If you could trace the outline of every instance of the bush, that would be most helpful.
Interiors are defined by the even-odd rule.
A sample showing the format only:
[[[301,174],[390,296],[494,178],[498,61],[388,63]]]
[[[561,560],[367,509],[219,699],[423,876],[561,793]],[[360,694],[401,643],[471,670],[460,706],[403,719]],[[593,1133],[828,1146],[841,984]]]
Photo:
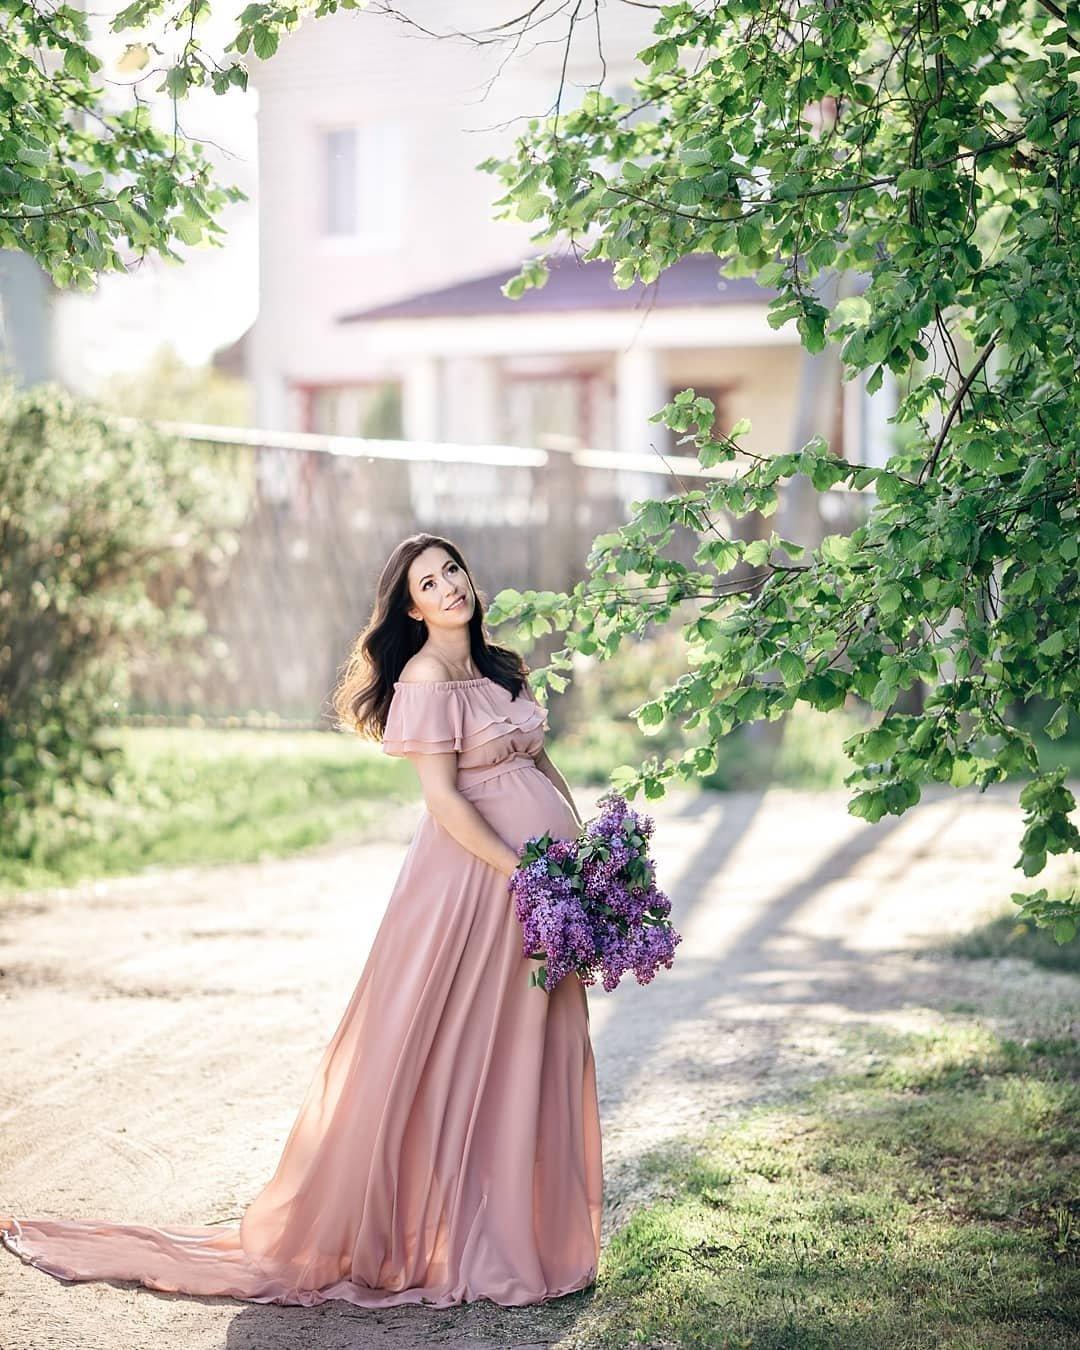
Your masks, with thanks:
[[[55,384],[19,389],[8,379],[0,383],[0,824],[6,852],[18,854],[32,846],[35,812],[67,812],[88,784],[108,790],[120,751],[99,742],[98,733],[109,712],[127,697],[129,665],[144,650],[160,651],[201,630],[204,622],[183,591],[164,605],[154,601],[147,586],[160,568],[181,563],[213,540],[220,493],[215,474],[188,445],[143,426],[124,427],[101,407],[76,400]]]

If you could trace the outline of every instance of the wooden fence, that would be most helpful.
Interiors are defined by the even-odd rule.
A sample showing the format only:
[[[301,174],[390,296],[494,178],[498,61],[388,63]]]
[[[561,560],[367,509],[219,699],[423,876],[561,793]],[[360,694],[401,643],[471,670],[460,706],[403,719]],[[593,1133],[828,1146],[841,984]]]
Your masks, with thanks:
[[[489,599],[504,587],[568,590],[582,575],[591,541],[627,520],[633,500],[671,494],[688,481],[731,471],[727,466],[706,472],[689,456],[654,457],[585,450],[570,451],[407,442],[159,423],[163,428],[202,444],[236,486],[231,523],[237,546],[227,561],[200,558],[187,572],[164,574],[155,581],[160,602],[176,587],[188,587],[207,627],[183,659],[148,657],[133,674],[132,720],[224,719],[312,727],[330,725],[329,697],[341,665],[371,612],[376,579],[399,539],[423,529],[446,536],[462,549],[481,593]],[[689,533],[668,552],[689,562],[695,544]]]

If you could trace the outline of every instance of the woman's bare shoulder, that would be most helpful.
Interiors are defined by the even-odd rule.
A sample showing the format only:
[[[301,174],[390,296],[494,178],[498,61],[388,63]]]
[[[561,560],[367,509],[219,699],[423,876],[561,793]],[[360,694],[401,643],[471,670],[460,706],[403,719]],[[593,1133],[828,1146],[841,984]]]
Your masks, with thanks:
[[[451,677],[444,663],[437,657],[431,654],[421,652],[416,654],[407,661],[399,676],[401,683],[426,683],[448,681]]]

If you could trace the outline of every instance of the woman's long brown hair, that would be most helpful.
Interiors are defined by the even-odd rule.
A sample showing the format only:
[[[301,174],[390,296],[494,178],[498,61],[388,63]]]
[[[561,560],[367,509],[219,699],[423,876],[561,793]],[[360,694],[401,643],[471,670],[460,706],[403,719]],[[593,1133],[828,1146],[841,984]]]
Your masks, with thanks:
[[[401,541],[392,552],[379,577],[372,614],[364,630],[357,637],[331,697],[339,730],[352,730],[372,740],[382,739],[396,680],[409,659],[423,646],[428,634],[425,623],[409,616],[408,570],[415,557],[431,546],[442,546],[466,573],[477,597],[469,626],[471,658],[481,674],[506,687],[515,698],[526,684],[528,669],[520,654],[489,642],[484,630],[484,600],[458,547],[447,538],[420,532]]]

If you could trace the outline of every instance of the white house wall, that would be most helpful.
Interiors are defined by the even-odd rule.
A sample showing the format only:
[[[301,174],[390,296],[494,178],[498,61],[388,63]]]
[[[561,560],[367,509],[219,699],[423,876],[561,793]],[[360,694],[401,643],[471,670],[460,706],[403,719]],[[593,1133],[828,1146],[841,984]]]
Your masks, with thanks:
[[[752,430],[739,444],[758,455],[791,451],[801,349],[789,342],[783,345],[705,351],[680,349],[670,351],[667,356],[668,383],[675,389],[693,387],[703,393],[711,386],[729,386],[731,391],[720,411],[729,419],[725,430],[742,417],[751,418]]]
[[[664,430],[646,420],[673,388],[731,384],[726,412],[754,423],[747,447],[761,453],[790,448],[799,357],[794,328],[769,329],[764,305],[745,304],[524,315],[509,300],[503,315],[340,324],[341,315],[496,271],[535,251],[533,225],[512,225],[492,219],[499,181],[474,167],[488,155],[509,152],[523,118],[548,112],[558,83],[562,49],[554,23],[536,31],[495,78],[509,48],[432,39],[383,14],[360,10],[304,21],[269,62],[254,62],[252,81],[259,93],[260,313],[251,339],[257,422],[270,428],[295,429],[302,424],[297,386],[388,378],[402,381],[405,437],[480,443],[497,439],[500,363],[562,357],[567,368],[602,371],[585,393],[593,444],[647,451]],[[374,248],[321,236],[321,128],[386,119],[400,126],[403,209],[400,236],[393,246]],[[648,42],[655,11],[620,5],[601,10],[609,90],[626,83],[637,51]],[[434,0],[412,0],[405,13],[436,32],[455,26],[470,32],[508,19],[502,0],[476,0],[449,7]],[[861,427],[881,453],[894,397],[866,409],[857,389],[847,389],[844,413],[849,432]],[[598,73],[595,44],[580,42],[571,56],[563,108],[571,108]]]
[[[665,447],[665,429],[647,419],[667,401],[667,389],[692,384],[737,384],[745,404],[738,415],[750,415],[755,425],[747,446],[763,453],[786,443],[795,395],[798,351],[793,331],[770,329],[763,305],[655,310],[645,319],[631,310],[420,320],[388,320],[357,324],[358,362],[365,371],[379,362],[405,372],[405,434],[427,427],[425,434],[468,444],[497,440],[498,373],[495,358],[564,356],[569,369],[606,369],[610,375],[591,392],[594,444],[637,453]]]
[[[260,309],[252,339],[257,421],[270,427],[295,428],[297,414],[286,393],[292,384],[404,373],[376,337],[361,337],[359,326],[337,323],[342,314],[509,266],[536,249],[529,241],[537,226],[494,221],[493,200],[502,192],[498,179],[474,168],[484,157],[509,150],[522,118],[546,113],[554,99],[561,56],[557,45],[530,45],[557,36],[555,23],[535,33],[498,78],[494,77],[509,48],[432,39],[386,15],[360,10],[305,20],[269,62],[253,62],[252,82],[259,90]],[[321,235],[322,171],[320,129],[370,119],[399,123],[402,139],[403,220],[396,245],[371,250]],[[496,0],[453,5],[414,0],[405,10],[412,20],[438,31],[456,28],[471,31],[507,20],[507,8]],[[648,37],[648,15],[619,7],[617,24],[608,19],[607,54],[612,62],[620,49],[628,62]],[[564,106],[575,102],[581,91],[569,91]]]

